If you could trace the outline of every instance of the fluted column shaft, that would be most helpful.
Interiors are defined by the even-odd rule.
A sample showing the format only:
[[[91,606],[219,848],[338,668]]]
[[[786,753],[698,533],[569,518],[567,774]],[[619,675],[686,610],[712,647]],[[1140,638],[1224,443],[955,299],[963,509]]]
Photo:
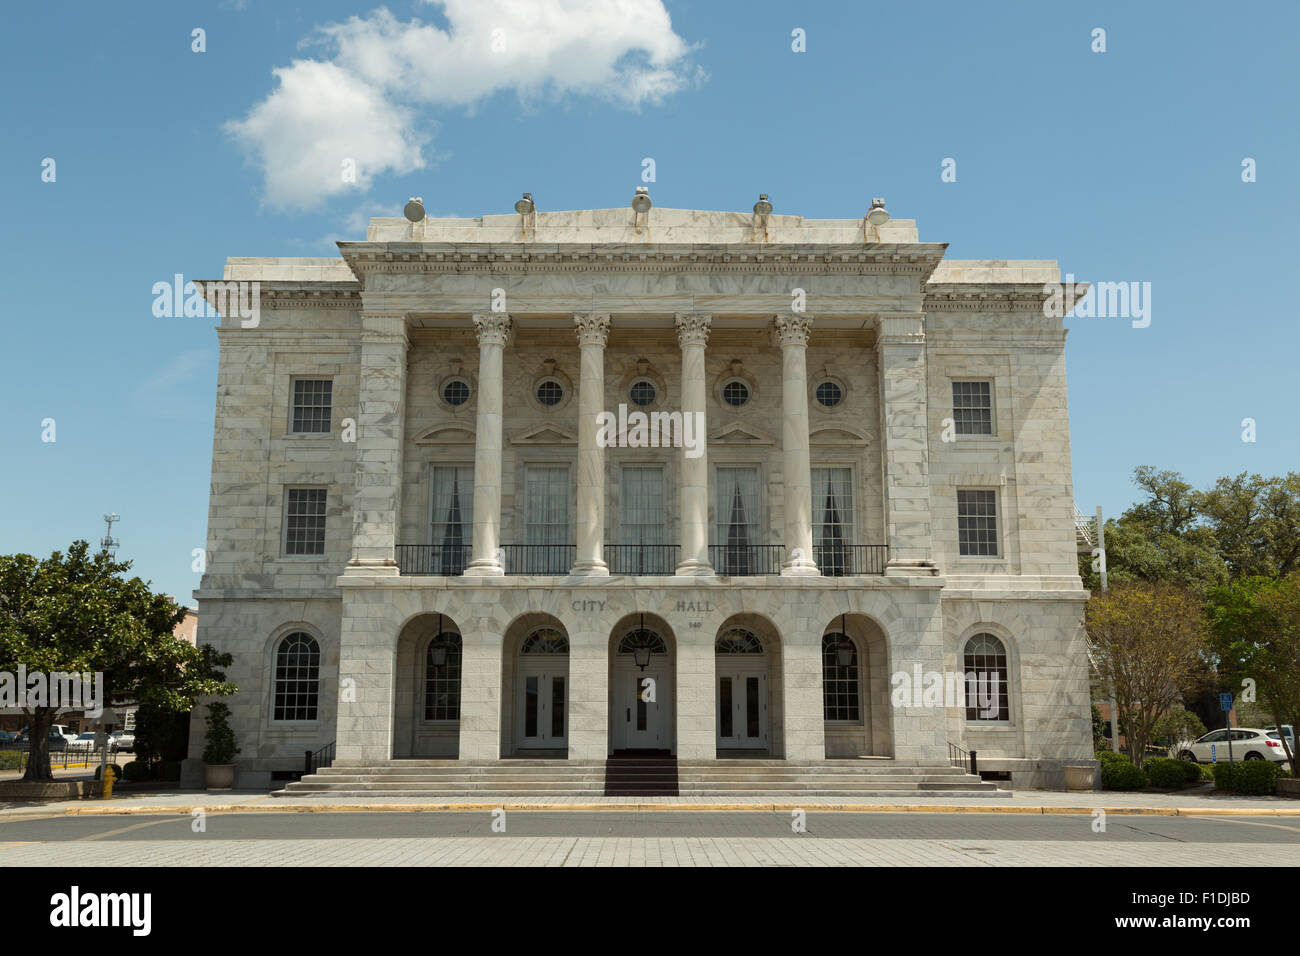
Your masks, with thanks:
[[[576,491],[577,495],[577,533],[576,556],[572,574],[582,576],[608,576],[608,569],[603,559],[605,512],[604,452],[597,444],[598,417],[604,409],[604,353],[610,321],[608,312],[574,313],[574,321],[580,348],[580,362],[578,450]]]
[[[680,475],[680,562],[675,573],[694,576],[714,574],[708,555],[708,484],[705,350],[712,319],[711,313],[704,312],[676,313],[675,320],[682,357],[682,407],[683,429],[694,429],[696,437],[695,454],[683,441]]]
[[[503,387],[503,353],[512,336],[513,326],[508,313],[479,313],[473,315],[480,352],[479,360],[474,481],[472,559],[464,574],[479,576],[504,575],[504,569],[500,556]]]
[[[783,313],[775,316],[773,322],[773,338],[782,350],[782,427],[785,534],[786,557],[781,572],[782,576],[806,576],[819,574],[813,555],[813,544],[808,400],[807,395],[806,349],[813,318],[805,313]]]

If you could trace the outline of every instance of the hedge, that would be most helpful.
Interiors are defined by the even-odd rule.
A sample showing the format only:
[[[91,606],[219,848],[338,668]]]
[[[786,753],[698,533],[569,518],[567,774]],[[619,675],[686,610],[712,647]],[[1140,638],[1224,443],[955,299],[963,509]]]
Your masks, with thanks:
[[[1186,786],[1191,782],[1186,768],[1182,762],[1174,759],[1154,757],[1144,761],[1143,770],[1148,777],[1152,787],[1163,789],[1180,789]],[[1200,777],[1198,770],[1196,780],[1199,781]]]
[[[1148,783],[1147,777],[1143,770],[1134,766],[1125,759],[1121,762],[1109,760],[1101,762],[1101,776],[1103,789],[1120,791],[1144,789]]]
[[[1216,789],[1251,795],[1268,795],[1275,791],[1277,780],[1286,774],[1280,764],[1264,760],[1251,760],[1241,762],[1213,764],[1213,772]]]

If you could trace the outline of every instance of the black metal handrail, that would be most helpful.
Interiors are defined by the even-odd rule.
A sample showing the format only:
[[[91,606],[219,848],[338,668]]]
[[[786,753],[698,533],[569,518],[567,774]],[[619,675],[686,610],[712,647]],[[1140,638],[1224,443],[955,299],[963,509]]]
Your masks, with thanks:
[[[315,752],[305,751],[305,764],[304,775],[309,775],[323,767],[329,767],[333,761],[335,756],[336,740],[331,742]]]
[[[674,544],[605,544],[604,549],[604,559],[611,574],[620,575],[673,575],[679,562],[678,557],[681,546]]]
[[[708,549],[710,562],[716,574],[722,576],[738,576],[775,575],[780,573],[785,551],[784,545],[711,545]]]
[[[447,576],[458,576],[464,573],[465,568],[471,560],[472,548],[468,545],[424,545],[400,544],[395,546],[395,556],[401,574]]]
[[[967,751],[948,741],[949,756],[950,762],[953,766],[964,768],[968,774],[978,776],[977,752],[975,750]]]
[[[884,574],[888,556],[888,545],[868,545],[824,544],[814,548],[814,559],[821,573],[826,576],[875,575]]]
[[[569,575],[576,558],[576,545],[546,545],[512,544],[503,546],[505,570],[506,575]]]

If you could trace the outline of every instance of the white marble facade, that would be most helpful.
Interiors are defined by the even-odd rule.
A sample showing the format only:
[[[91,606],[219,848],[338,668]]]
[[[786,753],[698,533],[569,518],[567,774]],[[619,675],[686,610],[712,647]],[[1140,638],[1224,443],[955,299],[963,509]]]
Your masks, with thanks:
[[[914,221],[892,219],[875,234],[860,221],[771,216],[764,236],[748,214],[657,209],[638,227],[629,208],[538,214],[525,235],[517,214],[462,220],[372,219],[366,241],[340,243],[337,259],[229,259],[223,279],[260,283],[261,321],[222,320],[206,574],[197,593],[205,641],[232,653],[241,783],[263,786],[272,772],[301,768],[304,753],[335,743],[337,762],[364,766],[417,755],[492,760],[533,753],[597,760],[620,748],[660,749],[698,760],[747,749],[796,761],[871,754],[921,766],[947,763],[949,743],[980,752],[982,769],[1011,771],[1017,783],[1059,785],[1061,762],[1091,758],[1088,680],[1076,565],[1062,320],[1043,314],[1044,284],[1060,278],[1054,261],[945,261],[945,244],[919,242]],[[994,635],[1005,653],[1007,705],[997,718],[971,720],[960,702],[893,704],[890,683],[897,673],[962,672],[968,643],[977,634]],[[636,383],[652,387],[648,411],[700,415],[705,437],[697,455],[679,447],[602,447],[594,416],[629,404]],[[277,717],[277,653],[289,634],[306,634],[316,649],[308,710]],[[843,632],[853,644],[856,704],[850,719],[827,719],[823,635]],[[995,555],[964,556],[958,547],[958,489],[988,491],[996,504]],[[432,711],[428,647],[439,632],[459,635],[458,715]],[[287,553],[289,490],[324,491],[322,553]],[[462,559],[447,563],[447,526],[434,511],[434,474],[465,476]],[[718,482],[749,474],[745,516],[751,565],[732,565]],[[861,563],[829,574],[825,496],[811,479],[845,475],[835,515]],[[953,434],[954,382],[984,383],[990,401],[986,434]],[[325,430],[295,432],[292,407],[299,379],[332,383]],[[724,725],[722,695],[760,687],[761,733]],[[661,694],[646,732],[633,719],[627,691],[631,674],[657,673]],[[666,546],[623,550],[637,494],[659,504],[650,539]],[[644,626],[663,641],[646,672],[616,652],[625,635]],[[567,641],[567,653],[544,661],[521,650],[542,629]],[[751,657],[718,654],[717,639],[739,627],[763,648]],[[568,476],[541,505],[542,474]],[[560,688],[539,713],[535,687]],[[745,386],[745,404],[728,402],[728,383]],[[828,382],[840,396],[833,408],[817,396]],[[446,389],[459,381],[469,398],[455,405]],[[656,560],[628,568],[643,550]]]

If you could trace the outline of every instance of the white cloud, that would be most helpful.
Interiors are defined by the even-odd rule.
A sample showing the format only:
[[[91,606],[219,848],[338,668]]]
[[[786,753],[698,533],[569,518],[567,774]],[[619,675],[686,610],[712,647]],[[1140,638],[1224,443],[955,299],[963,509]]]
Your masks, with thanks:
[[[319,28],[312,38],[329,52],[326,60],[299,60],[273,71],[279,86],[244,118],[226,126],[264,174],[267,204],[277,208],[305,209],[346,190],[367,189],[374,176],[390,171],[401,174],[423,168],[431,124],[417,112],[426,107],[468,107],[504,90],[528,101],[586,94],[628,107],[660,102],[702,75],[687,64],[690,47],[673,29],[662,0],[425,0],[447,18],[446,28],[419,21],[399,22],[386,8]],[[357,162],[356,183],[345,182],[341,162],[349,157]]]

